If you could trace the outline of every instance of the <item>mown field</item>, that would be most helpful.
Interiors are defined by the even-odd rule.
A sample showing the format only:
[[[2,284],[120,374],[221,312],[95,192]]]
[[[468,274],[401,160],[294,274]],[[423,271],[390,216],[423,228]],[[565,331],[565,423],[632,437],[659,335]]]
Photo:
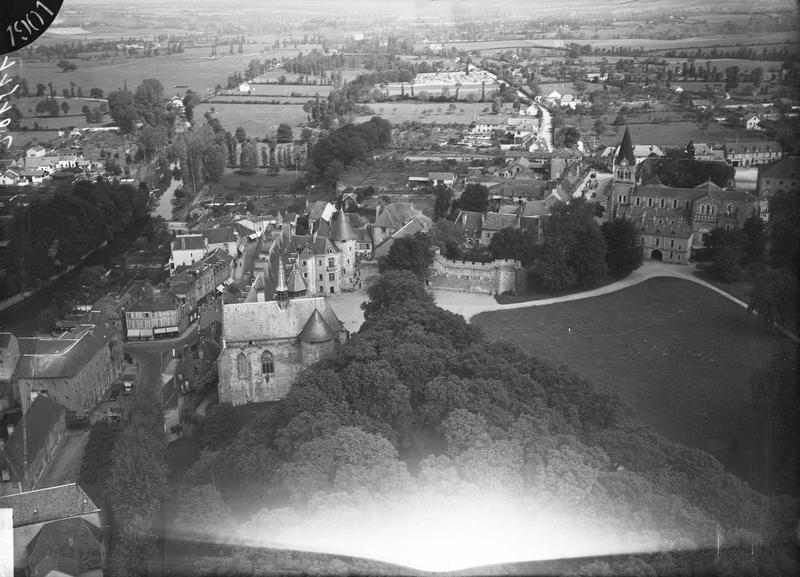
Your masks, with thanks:
[[[709,451],[726,464],[732,464],[732,444],[738,433],[738,417],[750,400],[749,378],[754,370],[766,364],[777,351],[793,350],[791,341],[756,320],[735,304],[708,289],[681,279],[659,278],[604,296],[553,305],[479,314],[471,320],[491,338],[515,341],[531,354],[565,366],[591,380],[599,391],[617,393],[639,419],[671,439]]]
[[[232,132],[239,126],[244,127],[248,135],[263,138],[267,132],[276,130],[279,124],[285,122],[293,126],[298,126],[307,122],[307,116],[301,105],[258,105],[215,103],[202,103],[195,108],[195,116],[201,118],[204,113],[213,107],[223,127]]]

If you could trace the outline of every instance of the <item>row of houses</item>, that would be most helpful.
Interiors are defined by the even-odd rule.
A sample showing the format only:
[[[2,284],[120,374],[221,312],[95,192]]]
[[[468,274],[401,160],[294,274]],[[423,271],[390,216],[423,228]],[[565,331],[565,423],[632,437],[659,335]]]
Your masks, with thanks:
[[[28,186],[34,184],[40,184],[57,172],[68,169],[76,169],[80,171],[94,171],[102,168],[102,163],[73,153],[60,153],[53,151],[49,151],[39,144],[27,149],[24,157],[13,159],[3,163],[0,173],[0,185],[9,186]]]
[[[745,141],[727,141],[715,146],[711,146],[706,143],[691,143],[695,160],[722,161],[733,167],[753,167],[771,163],[783,157],[783,149],[777,141],[759,141],[747,140]],[[665,156],[664,151],[656,145],[633,145],[633,156],[636,165],[648,158]],[[610,171],[621,147],[616,147],[605,147],[598,157]]]

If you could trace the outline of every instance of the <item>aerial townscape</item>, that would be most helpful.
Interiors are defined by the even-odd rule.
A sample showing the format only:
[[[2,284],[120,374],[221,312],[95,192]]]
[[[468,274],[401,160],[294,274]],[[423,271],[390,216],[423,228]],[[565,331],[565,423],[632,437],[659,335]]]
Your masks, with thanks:
[[[0,133],[0,576],[425,575],[783,576],[800,574],[800,302],[800,14],[793,0],[547,2],[452,0],[234,2],[67,0],[42,36],[4,57]]]

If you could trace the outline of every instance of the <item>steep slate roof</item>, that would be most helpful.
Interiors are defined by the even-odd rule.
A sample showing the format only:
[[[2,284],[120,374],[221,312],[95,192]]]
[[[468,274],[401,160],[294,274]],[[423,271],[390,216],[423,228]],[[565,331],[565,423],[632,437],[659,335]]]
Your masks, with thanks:
[[[703,189],[709,191],[720,191],[724,189],[712,182],[709,177],[708,180],[694,187],[694,188],[699,189]]]
[[[696,188],[675,188],[660,184],[655,185],[647,185],[643,186],[637,185],[632,196],[651,197],[679,198],[691,200],[693,201],[703,196],[707,190]]]
[[[76,561],[80,573],[101,567],[101,553],[103,546],[103,539],[102,530],[80,517],[74,517],[50,522],[44,525],[27,547],[29,558],[29,567],[35,567],[51,555],[54,562],[59,558]]]
[[[340,211],[333,217],[332,222],[331,239],[335,241],[347,241],[354,240],[356,236],[350,224],[350,221],[344,211]]]
[[[206,248],[203,234],[196,234],[194,235],[182,235],[176,236],[172,244],[172,251],[181,250],[202,250]]]
[[[0,508],[13,508],[13,526],[17,527],[83,515],[101,511],[80,485],[76,483],[71,483],[64,485],[3,496],[0,496]]]
[[[519,226],[517,215],[511,214],[504,214],[487,212],[482,224],[482,230],[494,230],[499,231],[505,228]]]
[[[549,215],[550,211],[544,201],[540,200],[528,200],[524,205],[520,213],[520,217],[533,217]]]
[[[616,157],[614,163],[616,164],[620,164],[622,160],[626,160],[629,166],[635,166],[636,162],[629,128],[627,125]]]
[[[482,213],[474,211],[469,211],[461,210],[454,221],[454,225],[463,231],[473,231],[477,230],[480,231],[482,223]]]
[[[142,312],[159,311],[176,310],[176,303],[174,297],[168,293],[150,296],[140,299],[139,301],[128,307],[127,312]]]
[[[82,325],[83,329],[77,334],[67,333],[56,339],[52,338],[22,337],[18,339],[20,347],[20,355],[16,373],[18,378],[70,378],[74,376],[107,344],[111,337],[111,331],[99,325],[92,325],[89,330],[85,330],[86,325]]]
[[[39,395],[34,400],[30,408],[23,416],[24,423],[19,423],[5,444],[3,449],[8,463],[18,480],[22,480],[25,476],[23,430],[27,438],[28,462],[32,462],[44,446],[46,440],[51,431],[62,417],[65,411],[64,407],[47,397]]]
[[[77,577],[83,572],[82,565],[79,561],[55,554],[48,554],[42,558],[35,564],[29,562],[28,566],[31,572],[31,577],[47,577],[52,576],[56,577],[69,576]]]
[[[298,336],[301,341],[309,343],[317,343],[330,341],[334,338],[335,334],[328,325],[323,317],[316,308]]]
[[[731,202],[758,203],[758,199],[756,197],[745,191],[715,189],[702,189],[705,193],[702,197],[698,198],[696,202],[699,202],[706,199],[722,202],[726,201]]]
[[[400,228],[416,217],[423,214],[413,206],[413,203],[391,203],[385,207],[375,219],[374,226],[388,228],[393,228],[398,229]]]
[[[203,235],[207,240],[209,245],[212,244],[216,244],[232,242],[236,242],[237,238],[232,227],[221,227],[204,231]]]
[[[760,152],[767,152],[774,151],[778,152],[782,151],[781,145],[776,141],[745,141],[743,142],[725,142],[724,147],[727,154],[733,153],[738,154]]]
[[[227,343],[255,340],[296,338],[305,327],[315,310],[318,310],[329,327],[336,332],[343,330],[343,325],[323,296],[290,299],[283,309],[274,301],[241,303],[223,306],[223,333]]]
[[[673,215],[668,215],[653,211],[647,211],[638,216],[632,216],[640,233],[645,234],[657,234],[667,236],[673,236],[679,239],[688,239],[692,234],[692,228],[690,224],[682,218],[677,218]]]

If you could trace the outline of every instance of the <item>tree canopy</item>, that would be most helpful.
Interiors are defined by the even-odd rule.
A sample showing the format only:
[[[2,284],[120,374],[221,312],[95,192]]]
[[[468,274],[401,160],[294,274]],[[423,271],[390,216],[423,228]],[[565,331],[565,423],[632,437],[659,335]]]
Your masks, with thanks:
[[[580,528],[600,540],[615,542],[655,544],[661,550],[684,544],[714,546],[717,527],[729,545],[740,544],[749,552],[752,544],[775,536],[774,522],[781,508],[731,475],[711,455],[670,442],[629,419],[617,398],[596,392],[588,381],[525,352],[512,343],[486,341],[474,326],[434,305],[419,279],[407,271],[387,271],[371,290],[365,324],[335,357],[323,360],[301,373],[283,400],[265,405],[228,445],[204,454],[184,480],[200,494],[208,494],[222,518],[242,519],[242,534],[261,533],[275,540],[333,532],[351,542],[386,532],[394,535],[397,518],[417,520],[421,531],[426,514],[459,521],[459,511],[468,510],[486,523],[495,518],[504,524],[508,510],[527,532],[555,526]],[[671,559],[628,560],[626,567],[647,571],[676,561]],[[792,539],[794,527],[789,520],[784,538]],[[223,501],[207,486],[213,481]]]
[[[380,259],[380,271],[393,270],[409,270],[421,278],[426,277],[428,268],[432,263],[434,256],[434,249],[430,238],[427,234],[419,232],[409,237],[402,237],[394,240],[389,250],[388,255]]]
[[[606,222],[601,226],[601,231],[605,240],[606,248],[606,253],[605,257],[610,275],[625,275],[640,267],[643,261],[641,249],[637,242],[638,232],[634,222],[628,219],[617,218]]]
[[[461,210],[480,212],[486,212],[489,202],[489,193],[488,188],[480,184],[469,183],[465,188],[461,195],[454,203],[454,211]]]

